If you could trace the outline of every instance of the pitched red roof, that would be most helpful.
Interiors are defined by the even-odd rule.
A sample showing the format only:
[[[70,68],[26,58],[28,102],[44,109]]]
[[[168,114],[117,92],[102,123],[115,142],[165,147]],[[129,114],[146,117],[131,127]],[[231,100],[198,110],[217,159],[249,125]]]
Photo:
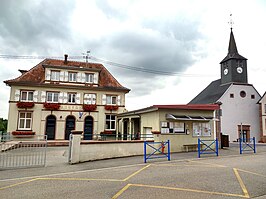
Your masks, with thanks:
[[[217,110],[219,109],[219,105],[215,104],[183,104],[179,105],[153,105],[152,107],[160,109],[175,109],[196,110]]]
[[[22,84],[20,83],[27,84],[31,84],[29,85],[36,84],[43,84],[45,80],[45,70],[44,66],[55,67],[71,67],[71,69],[75,68],[75,67],[79,68],[81,67],[85,69],[86,67],[90,70],[98,70],[99,72],[99,84],[98,88],[110,88],[115,89],[124,90],[129,93],[130,89],[123,87],[112,75],[102,64],[96,63],[90,63],[73,61],[69,61],[65,62],[64,60],[48,59],[46,59],[41,62],[32,68],[28,71],[22,74],[18,77],[14,79],[4,81],[7,85]]]

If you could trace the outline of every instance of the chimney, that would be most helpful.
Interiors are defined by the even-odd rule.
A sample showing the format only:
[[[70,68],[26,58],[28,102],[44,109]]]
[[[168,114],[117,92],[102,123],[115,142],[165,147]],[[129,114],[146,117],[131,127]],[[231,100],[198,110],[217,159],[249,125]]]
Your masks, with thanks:
[[[65,60],[64,58],[64,64],[67,64],[67,60],[68,56],[66,53],[64,56]]]

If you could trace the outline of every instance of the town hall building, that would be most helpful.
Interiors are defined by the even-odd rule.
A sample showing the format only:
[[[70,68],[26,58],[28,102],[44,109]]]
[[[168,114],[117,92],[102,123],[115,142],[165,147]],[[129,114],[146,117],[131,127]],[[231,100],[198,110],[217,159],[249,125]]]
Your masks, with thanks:
[[[233,32],[231,27],[230,39],[229,42],[228,53],[224,59],[220,62],[221,78],[213,81],[193,99],[188,104],[220,104],[220,110],[216,112],[219,116],[218,129],[221,133],[229,135],[229,141],[238,141],[239,137],[246,139],[253,137],[258,141],[260,140],[259,106],[257,103],[260,99],[260,95],[254,87],[253,85],[248,83],[247,59],[239,54],[237,48]]]
[[[131,91],[127,88],[122,86],[102,64],[72,61],[69,61],[66,54],[65,59],[61,60],[51,59],[46,59],[41,62],[29,70],[20,70],[21,74],[18,78],[5,81],[6,85],[10,86],[9,113],[8,118],[8,131],[14,135],[47,135],[48,140],[68,140],[70,135],[73,130],[84,132],[84,140],[91,140],[95,136],[101,133],[116,134],[116,115],[125,111],[125,94]]]

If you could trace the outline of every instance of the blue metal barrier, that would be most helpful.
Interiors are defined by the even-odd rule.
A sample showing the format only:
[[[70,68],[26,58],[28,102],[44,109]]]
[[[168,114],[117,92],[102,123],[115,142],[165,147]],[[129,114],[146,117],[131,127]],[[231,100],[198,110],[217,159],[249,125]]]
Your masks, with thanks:
[[[217,157],[218,155],[218,139],[212,140],[204,140],[198,139],[198,158],[200,158],[201,154],[216,154]],[[215,145],[214,147],[210,147],[213,145]]]
[[[239,138],[239,140],[240,154],[244,153],[242,152],[244,151],[254,151],[252,152],[256,153],[256,146],[255,137],[249,139],[245,139]]]
[[[170,161],[170,141],[168,140],[165,142],[152,142],[144,141],[144,163],[146,163],[148,159],[154,159],[163,158],[167,157],[168,161]],[[148,147],[152,148],[152,152],[149,154],[147,154],[147,149]],[[165,153],[164,151],[167,146],[167,152]],[[155,145],[159,145],[160,146],[156,148]]]

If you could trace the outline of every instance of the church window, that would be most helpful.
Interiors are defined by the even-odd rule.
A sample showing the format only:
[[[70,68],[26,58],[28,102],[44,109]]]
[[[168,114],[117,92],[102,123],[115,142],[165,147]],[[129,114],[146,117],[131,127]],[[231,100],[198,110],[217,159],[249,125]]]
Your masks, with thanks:
[[[232,92],[230,95],[230,98],[234,98],[234,94]]]
[[[246,92],[245,91],[242,91],[241,90],[240,95],[242,98],[246,97]]]
[[[255,99],[255,95],[253,93],[251,96],[251,99]]]

